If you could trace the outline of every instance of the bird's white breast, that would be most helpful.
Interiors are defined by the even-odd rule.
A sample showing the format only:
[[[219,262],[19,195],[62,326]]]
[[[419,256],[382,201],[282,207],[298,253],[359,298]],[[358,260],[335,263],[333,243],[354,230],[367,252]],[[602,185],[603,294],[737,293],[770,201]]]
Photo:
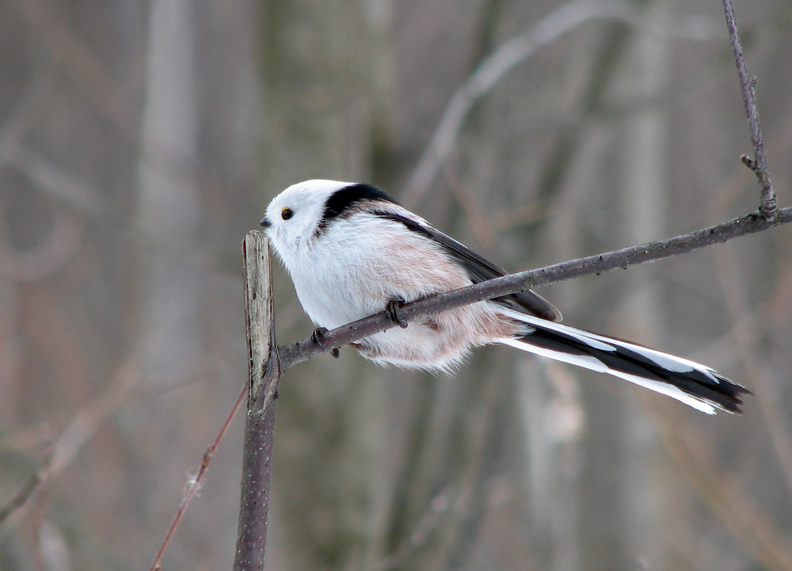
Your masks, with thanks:
[[[398,223],[387,221],[367,213],[358,213],[347,219],[336,220],[317,238],[293,252],[284,261],[293,279],[297,293],[306,312],[316,324],[330,329],[384,310],[389,299],[400,298],[410,301],[428,294],[464,286],[471,283],[464,271],[455,264],[450,264],[447,256],[438,245]]]

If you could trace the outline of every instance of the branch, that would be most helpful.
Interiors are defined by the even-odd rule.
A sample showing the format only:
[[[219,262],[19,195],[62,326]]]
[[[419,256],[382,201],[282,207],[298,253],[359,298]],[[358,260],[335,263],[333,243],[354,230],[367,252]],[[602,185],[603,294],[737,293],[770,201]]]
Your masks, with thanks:
[[[767,220],[757,212],[717,225],[677,237],[556,264],[542,268],[504,276],[456,290],[435,295],[407,304],[398,310],[398,319],[408,322],[421,317],[449,310],[479,301],[587,275],[600,273],[686,253],[717,243],[722,243],[737,237],[766,230],[777,225],[792,222],[792,207],[778,210],[775,220]],[[382,331],[388,330],[397,324],[382,312],[334,329],[323,336],[321,346],[309,338],[278,349],[281,373],[294,365],[331,349],[343,346]]]
[[[260,570],[264,569],[268,507],[270,491],[271,460],[274,441],[275,409],[274,403],[280,376],[274,333],[270,258],[267,238],[261,231],[248,232],[243,244],[246,329],[249,354],[249,388],[244,440],[242,485],[234,571]]]
[[[741,158],[742,162],[755,173],[760,186],[760,211],[763,217],[769,221],[774,219],[777,214],[777,203],[770,176],[767,158],[764,147],[756,102],[755,92],[756,78],[748,75],[747,68],[740,41],[731,0],[723,0],[726,21],[735,58],[747,117],[754,149],[755,158],[752,159],[743,154]]]

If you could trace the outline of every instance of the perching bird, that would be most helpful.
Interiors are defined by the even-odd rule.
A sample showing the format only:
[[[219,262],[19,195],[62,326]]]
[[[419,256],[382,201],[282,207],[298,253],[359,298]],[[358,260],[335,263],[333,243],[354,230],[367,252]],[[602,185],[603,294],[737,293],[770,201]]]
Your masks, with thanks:
[[[327,330],[438,292],[444,292],[504,275],[504,271],[433,227],[428,222],[400,206],[393,198],[371,185],[327,180],[310,180],[290,186],[272,200],[261,223],[291,277],[302,306],[315,324]],[[645,347],[564,325],[557,309],[533,291],[523,291],[417,319],[404,328],[394,328],[371,336],[352,344],[365,357],[378,363],[433,370],[448,370],[460,362],[473,347],[500,343],[595,371],[612,374],[678,400],[711,415],[717,408],[730,412],[740,412],[741,395],[750,392],[703,365]]]

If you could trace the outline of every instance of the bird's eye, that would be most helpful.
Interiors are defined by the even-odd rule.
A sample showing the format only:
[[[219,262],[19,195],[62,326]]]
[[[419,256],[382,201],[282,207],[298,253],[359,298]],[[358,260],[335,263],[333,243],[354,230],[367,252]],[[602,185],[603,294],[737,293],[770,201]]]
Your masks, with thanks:
[[[290,208],[284,208],[282,211],[281,215],[283,220],[288,220],[292,218],[294,213]]]

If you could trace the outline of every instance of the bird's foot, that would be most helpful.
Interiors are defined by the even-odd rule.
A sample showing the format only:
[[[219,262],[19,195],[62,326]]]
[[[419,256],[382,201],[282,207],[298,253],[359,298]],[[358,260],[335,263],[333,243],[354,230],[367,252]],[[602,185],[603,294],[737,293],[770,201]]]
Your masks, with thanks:
[[[321,348],[327,350],[323,342],[328,329],[323,327],[319,327],[312,332],[311,337],[312,342]],[[329,353],[335,358],[339,358],[340,353],[339,348],[330,348]]]
[[[404,328],[408,327],[408,322],[402,319],[398,315],[398,310],[405,305],[406,301],[402,298],[394,298],[387,302],[385,311],[390,320],[399,325],[399,327]]]

